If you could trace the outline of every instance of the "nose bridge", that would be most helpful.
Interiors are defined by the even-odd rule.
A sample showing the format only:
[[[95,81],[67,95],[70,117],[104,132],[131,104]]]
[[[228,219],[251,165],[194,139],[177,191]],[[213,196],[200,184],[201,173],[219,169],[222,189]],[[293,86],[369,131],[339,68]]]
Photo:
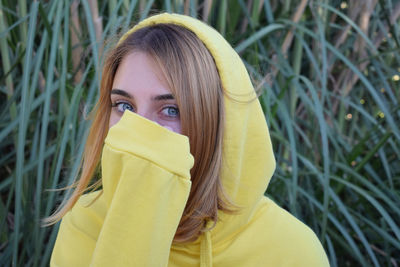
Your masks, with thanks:
[[[149,105],[145,103],[138,103],[137,108],[137,109],[136,113],[141,116],[152,121],[154,121],[153,114],[152,114],[150,105]]]

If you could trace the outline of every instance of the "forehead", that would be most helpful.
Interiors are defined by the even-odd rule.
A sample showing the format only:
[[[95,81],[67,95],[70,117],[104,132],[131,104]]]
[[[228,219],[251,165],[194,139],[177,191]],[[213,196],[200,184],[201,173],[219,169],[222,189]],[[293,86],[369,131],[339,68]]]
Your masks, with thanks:
[[[170,93],[170,91],[160,69],[150,56],[142,52],[134,52],[126,55],[121,61],[114,77],[112,89],[118,89],[123,90],[134,96],[137,94],[147,94],[149,95]]]

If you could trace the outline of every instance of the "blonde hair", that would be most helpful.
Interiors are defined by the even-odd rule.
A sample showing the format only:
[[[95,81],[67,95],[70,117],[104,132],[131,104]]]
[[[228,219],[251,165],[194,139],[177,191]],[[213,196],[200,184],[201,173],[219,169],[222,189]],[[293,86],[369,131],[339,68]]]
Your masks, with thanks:
[[[174,238],[174,242],[183,242],[194,241],[206,228],[206,223],[210,221],[217,222],[217,211],[232,212],[235,206],[224,193],[220,177],[222,165],[222,153],[224,118],[223,87],[214,60],[207,48],[195,34],[184,27],[172,24],[157,24],[139,29],[131,34],[108,53],[103,69],[99,99],[94,110],[94,117],[86,145],[81,166],[80,179],[74,184],[75,188],[70,198],[51,216],[44,220],[48,225],[57,222],[71,209],[82,194],[88,189],[88,185],[94,174],[99,164],[104,140],[107,134],[111,109],[110,93],[115,74],[120,63],[125,56],[134,51],[143,52],[150,56],[160,68],[169,87],[177,102],[180,112],[182,134],[189,137],[191,153],[196,161],[191,171],[191,191],[180,222]],[[89,188],[97,188],[102,184],[100,179]]]

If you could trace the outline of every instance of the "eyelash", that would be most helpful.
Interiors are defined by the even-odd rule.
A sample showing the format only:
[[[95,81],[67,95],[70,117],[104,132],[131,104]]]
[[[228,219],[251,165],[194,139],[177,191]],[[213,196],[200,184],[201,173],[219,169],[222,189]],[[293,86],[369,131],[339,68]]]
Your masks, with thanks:
[[[116,108],[118,112],[122,113],[126,110],[121,111],[120,109],[119,111],[119,105],[124,104],[128,105],[133,108],[132,109],[132,110],[129,111],[135,112],[133,107],[129,102],[121,101],[117,101],[111,104],[112,109],[113,108]]]
[[[179,118],[179,110],[177,107],[168,105],[162,108],[161,111],[162,115],[169,118]],[[117,112],[123,113],[126,109],[121,111],[120,109],[119,111],[119,106],[124,104],[128,105],[133,109],[129,111],[135,112],[134,108],[129,102],[123,101],[117,101],[111,104],[112,109],[113,108],[116,108],[117,110]],[[167,109],[173,109],[176,111],[176,115],[174,116],[168,115],[163,113],[164,109],[165,111]]]

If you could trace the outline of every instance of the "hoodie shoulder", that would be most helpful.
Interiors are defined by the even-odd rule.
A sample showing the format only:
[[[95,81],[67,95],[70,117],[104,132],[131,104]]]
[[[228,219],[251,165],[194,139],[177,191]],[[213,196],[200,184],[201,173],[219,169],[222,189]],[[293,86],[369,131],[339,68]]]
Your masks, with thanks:
[[[306,225],[287,211],[279,206],[265,196],[261,201],[257,212],[254,217],[254,222],[249,227],[248,232],[256,231],[260,234],[260,241],[267,252],[269,260],[275,259],[273,266],[329,266],[328,259],[320,241],[314,232]]]
[[[325,252],[316,234],[305,224],[269,199],[265,197],[260,202],[252,218],[245,227],[230,240],[229,244],[222,253],[225,263],[228,257],[232,263],[240,262],[241,266],[323,266],[330,266]]]

